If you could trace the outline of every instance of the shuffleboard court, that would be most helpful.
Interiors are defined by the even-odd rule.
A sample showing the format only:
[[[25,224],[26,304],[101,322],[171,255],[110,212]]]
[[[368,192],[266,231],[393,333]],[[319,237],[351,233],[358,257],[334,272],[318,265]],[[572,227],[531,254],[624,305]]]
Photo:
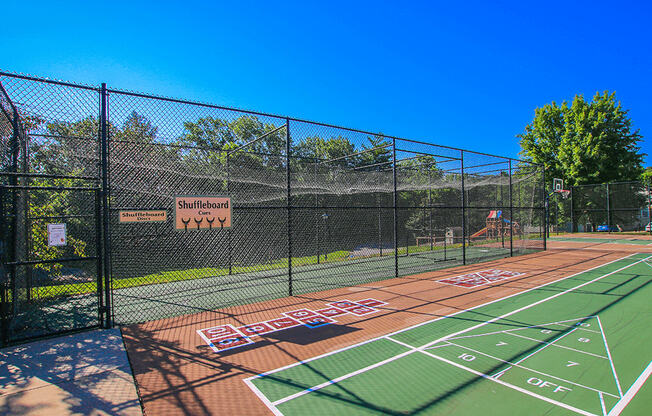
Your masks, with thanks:
[[[551,284],[439,319],[423,323],[349,347],[248,378],[246,383],[274,414],[293,415],[309,414],[316,409],[328,409],[328,414],[457,414],[571,414],[594,415],[637,414],[637,409],[652,407],[652,396],[643,387],[652,369],[649,341],[652,337],[650,299],[652,295],[652,255],[634,254],[607,264],[565,278]]]

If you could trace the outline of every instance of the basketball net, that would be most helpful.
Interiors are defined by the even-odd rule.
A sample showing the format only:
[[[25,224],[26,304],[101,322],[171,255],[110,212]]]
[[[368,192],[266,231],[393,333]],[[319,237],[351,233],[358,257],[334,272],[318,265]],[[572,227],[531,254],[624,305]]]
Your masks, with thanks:
[[[568,199],[570,195],[571,191],[569,190],[557,190],[559,191],[554,191],[556,192],[564,199]]]

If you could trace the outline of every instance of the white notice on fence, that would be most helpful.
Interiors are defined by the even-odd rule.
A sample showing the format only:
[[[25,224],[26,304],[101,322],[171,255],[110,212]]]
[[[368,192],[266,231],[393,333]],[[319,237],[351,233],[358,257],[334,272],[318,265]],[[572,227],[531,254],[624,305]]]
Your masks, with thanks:
[[[48,238],[48,246],[66,246],[66,223],[63,224],[47,224]]]

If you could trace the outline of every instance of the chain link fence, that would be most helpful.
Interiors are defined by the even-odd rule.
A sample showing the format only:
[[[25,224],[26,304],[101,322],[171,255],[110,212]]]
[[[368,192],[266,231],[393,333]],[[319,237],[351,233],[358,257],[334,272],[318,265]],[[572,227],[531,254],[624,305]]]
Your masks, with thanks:
[[[599,184],[581,185],[570,187],[570,195],[568,199],[551,199],[550,210],[550,233],[571,232],[632,232],[651,231],[646,228],[650,221],[650,185],[644,182],[636,181]]]
[[[0,72],[3,104],[16,109],[4,112],[0,127],[1,175],[5,204],[30,207],[24,213],[28,233],[23,235],[7,226],[19,217],[3,217],[3,240],[33,248],[22,257],[3,246],[3,296],[12,291],[10,286],[21,279],[7,268],[18,261],[34,261],[43,250],[53,250],[33,233],[37,221],[40,229],[53,222],[68,224],[69,242],[47,261],[63,265],[30,282],[28,293],[36,293],[49,303],[45,306],[26,297],[36,319],[51,321],[48,327],[28,320],[17,326],[16,313],[6,309],[11,302],[3,297],[3,326],[9,334],[4,341],[96,325],[126,324],[371,282],[399,276],[411,277],[437,269],[545,250],[544,177],[542,167],[522,161],[319,123],[101,87],[91,87]],[[194,230],[192,221],[182,230],[175,229],[174,206],[177,196],[222,196],[230,198],[232,212],[231,227]],[[165,211],[164,222],[120,222],[120,211]],[[13,164],[17,123],[24,132],[24,165]],[[28,201],[14,195],[11,186],[18,186],[17,179],[47,189],[25,190]],[[65,323],[47,318],[47,311],[77,317]],[[36,213],[54,199],[60,202],[48,217]]]

